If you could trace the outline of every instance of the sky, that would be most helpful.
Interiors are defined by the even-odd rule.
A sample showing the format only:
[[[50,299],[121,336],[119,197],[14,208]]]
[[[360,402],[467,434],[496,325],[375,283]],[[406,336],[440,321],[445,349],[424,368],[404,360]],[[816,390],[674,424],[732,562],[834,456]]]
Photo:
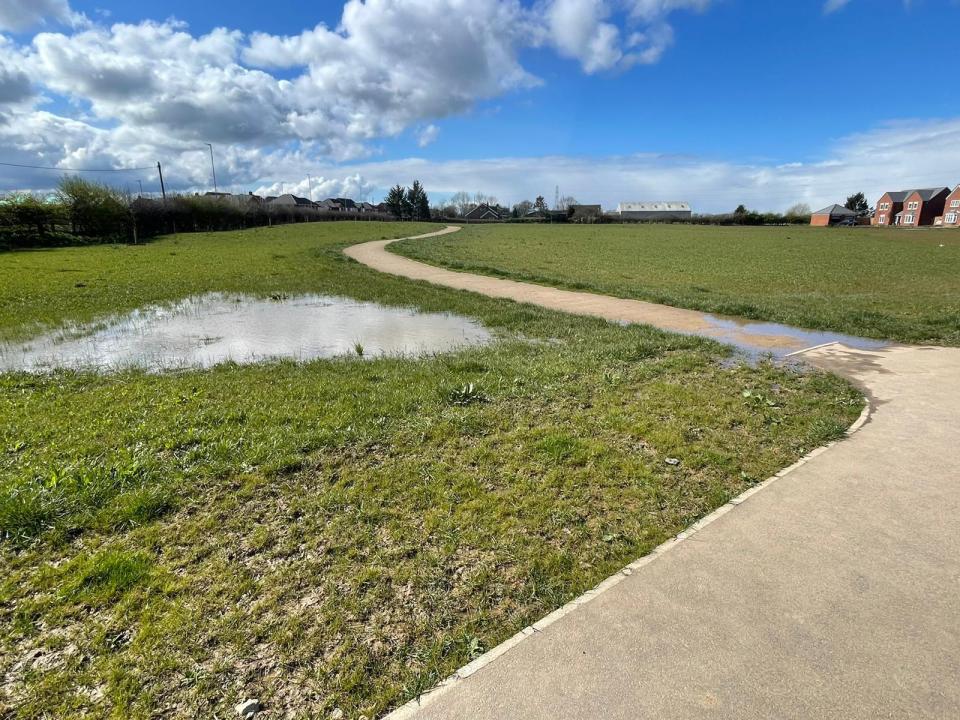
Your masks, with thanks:
[[[45,190],[68,170],[122,170],[86,175],[134,191],[159,192],[156,163],[162,162],[168,189],[185,193],[212,190],[209,143],[213,145],[219,190],[380,200],[391,185],[420,179],[437,203],[456,191],[481,192],[507,204],[556,193],[612,209],[621,201],[686,200],[699,212],[726,212],[740,204],[775,212],[802,201],[816,209],[863,190],[873,202],[886,190],[960,184],[960,86],[951,80],[960,57],[960,0],[351,0],[347,2],[168,0],[140,3],[117,0],[0,0],[0,163],[56,167],[57,171],[0,166],[0,191]]]

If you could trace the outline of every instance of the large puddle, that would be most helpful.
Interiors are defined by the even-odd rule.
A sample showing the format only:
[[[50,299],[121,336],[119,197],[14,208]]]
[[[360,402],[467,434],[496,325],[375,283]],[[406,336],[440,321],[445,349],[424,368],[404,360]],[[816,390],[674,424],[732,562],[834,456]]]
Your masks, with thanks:
[[[60,368],[109,371],[136,367],[152,371],[210,367],[228,361],[244,364],[276,359],[293,359],[299,361],[348,355],[369,358],[387,355],[410,356],[426,355],[489,342],[492,335],[475,320],[448,313],[425,313],[339,297],[311,295],[270,300],[241,295],[210,293],[166,305],[150,306],[95,325],[77,325],[42,335],[25,343],[0,343],[0,371],[47,371]]]

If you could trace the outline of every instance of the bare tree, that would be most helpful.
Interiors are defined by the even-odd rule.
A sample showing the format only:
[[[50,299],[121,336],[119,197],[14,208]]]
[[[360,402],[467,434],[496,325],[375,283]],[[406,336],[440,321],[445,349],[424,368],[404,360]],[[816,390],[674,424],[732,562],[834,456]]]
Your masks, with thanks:
[[[527,200],[523,200],[513,206],[513,210],[516,217],[524,217],[534,208],[534,202]]]
[[[569,209],[573,205],[579,204],[575,198],[571,196],[565,196],[560,198],[559,203],[558,209],[565,211]]]
[[[452,196],[449,201],[449,204],[455,207],[458,215],[462,216],[469,212],[473,203],[470,194],[464,191],[459,191]]]

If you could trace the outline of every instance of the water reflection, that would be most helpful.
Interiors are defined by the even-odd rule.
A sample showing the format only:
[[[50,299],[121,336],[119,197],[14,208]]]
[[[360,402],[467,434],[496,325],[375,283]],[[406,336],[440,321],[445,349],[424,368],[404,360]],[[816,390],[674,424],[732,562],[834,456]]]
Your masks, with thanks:
[[[189,298],[170,305],[146,307],[98,325],[71,326],[21,344],[0,343],[0,370],[44,371],[59,368],[110,370],[133,367],[151,370],[206,368],[227,361],[246,363],[283,358],[302,360],[351,355],[367,358],[389,355],[423,355],[489,342],[492,336],[482,325],[468,318],[448,313],[423,313],[412,309],[388,307],[341,297],[311,295],[273,299],[214,293]]]

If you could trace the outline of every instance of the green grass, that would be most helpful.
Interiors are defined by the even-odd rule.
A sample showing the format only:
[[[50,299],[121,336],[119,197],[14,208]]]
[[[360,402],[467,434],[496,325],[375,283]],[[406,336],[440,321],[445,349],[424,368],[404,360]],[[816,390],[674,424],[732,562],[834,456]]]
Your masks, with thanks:
[[[936,230],[910,231],[866,228],[754,227],[720,227],[675,225],[537,226],[496,225],[467,227],[457,234],[397,244],[390,249],[408,256],[452,268],[756,319],[780,322],[801,327],[905,342],[960,345],[960,233]]]
[[[359,240],[421,231],[415,226],[330,223],[242,233],[172,237],[141,247],[69,249],[0,255],[0,327],[7,337],[20,337],[40,325],[95,319],[115,311],[204,291],[322,292],[467,314],[483,321],[500,339],[489,346],[419,359],[352,357],[299,364],[283,362],[172,373],[0,375],[0,648],[2,717],[230,717],[241,698],[258,697],[277,716],[325,717],[338,707],[349,717],[374,717],[410,698],[809,450],[839,436],[861,410],[864,399],[842,380],[818,373],[801,374],[768,364],[728,366],[726,349],[708,341],[574,317],[382,276],[343,258],[339,248]]]

